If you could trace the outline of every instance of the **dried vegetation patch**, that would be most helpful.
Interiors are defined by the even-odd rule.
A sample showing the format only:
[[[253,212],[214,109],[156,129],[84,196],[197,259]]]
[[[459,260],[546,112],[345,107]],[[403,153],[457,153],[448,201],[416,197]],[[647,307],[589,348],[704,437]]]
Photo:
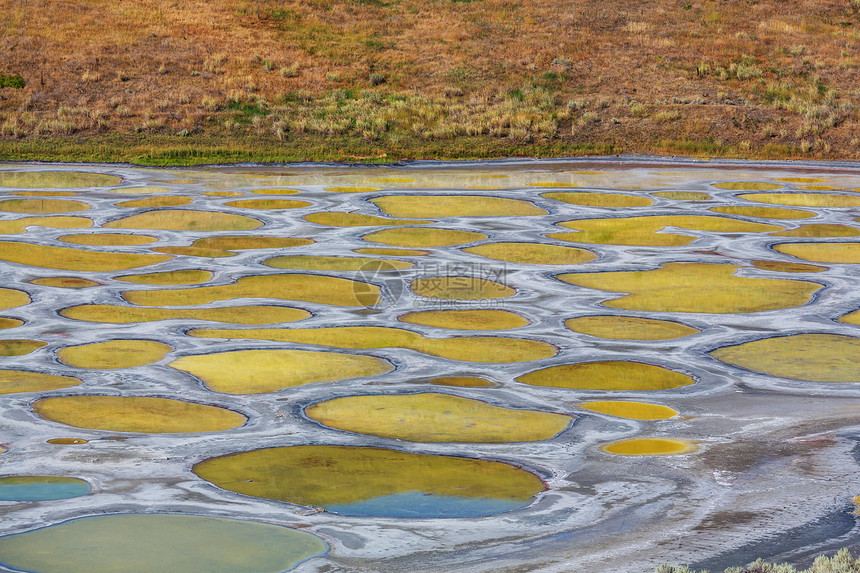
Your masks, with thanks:
[[[858,105],[860,101],[860,8],[855,0],[785,2],[750,0],[743,3],[608,0],[602,3],[417,0],[317,0],[313,2],[256,0],[191,1],[179,4],[156,0],[130,0],[120,3],[92,0],[47,6],[36,1],[6,2],[0,29],[0,157],[22,157],[22,150],[52,150],[44,141],[103,142],[118,134],[126,138],[109,143],[128,147],[131,141],[151,141],[158,150],[223,144],[232,149],[248,149],[247,138],[309,158],[319,157],[321,140],[343,149],[343,154],[441,156],[445,147],[476,156],[542,150],[551,154],[623,151],[756,156],[857,157],[860,153]],[[188,163],[195,159],[181,153],[162,157],[161,162]]]

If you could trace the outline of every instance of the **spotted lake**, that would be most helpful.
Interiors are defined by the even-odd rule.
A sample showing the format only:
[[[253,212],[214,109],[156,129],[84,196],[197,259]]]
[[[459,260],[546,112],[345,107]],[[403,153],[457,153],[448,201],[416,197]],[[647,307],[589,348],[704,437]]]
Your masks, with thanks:
[[[0,570],[41,572],[520,571],[646,571],[663,562],[720,568],[762,557],[804,564],[819,553],[860,545],[855,499],[860,493],[860,288],[860,169],[855,165],[666,162],[623,158],[607,161],[414,164],[389,167],[301,166],[150,169],[106,165],[0,164]]]

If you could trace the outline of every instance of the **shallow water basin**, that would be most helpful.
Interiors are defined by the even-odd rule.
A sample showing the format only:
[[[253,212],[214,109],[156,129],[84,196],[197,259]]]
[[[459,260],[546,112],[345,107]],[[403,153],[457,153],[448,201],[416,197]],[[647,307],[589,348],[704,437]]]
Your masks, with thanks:
[[[248,420],[245,416],[234,411],[219,407],[163,398],[131,396],[97,396],[88,395],[45,398],[32,403],[33,411],[44,419],[73,427],[118,432],[141,433],[191,433],[224,431],[241,426]]]
[[[364,254],[384,256],[425,256],[431,253],[429,251],[409,249],[385,248],[357,248],[352,251],[359,254]]]
[[[63,196],[67,197],[72,196],[77,196],[79,192],[44,190],[29,190],[27,191],[17,191],[9,193],[9,195],[20,196],[35,196],[50,197]]]
[[[176,306],[208,304],[216,301],[246,298],[273,298],[285,300],[302,301],[341,306],[368,306],[377,300],[380,294],[379,287],[365,283],[341,278],[318,275],[294,274],[242,277],[232,284],[216,286],[176,289],[137,291],[124,291],[121,296],[130,303],[145,306]],[[358,299],[357,293],[362,297]]]
[[[239,453],[206,460],[195,465],[193,471],[200,477],[221,487],[241,494],[319,508],[345,515],[380,515],[394,517],[474,517],[522,508],[529,504],[533,497],[545,489],[545,485],[535,474],[508,464],[494,461],[457,457],[410,453],[380,448],[320,445],[273,448]]]
[[[471,336],[448,338],[430,338],[405,329],[382,327],[345,326],[340,327],[297,329],[198,329],[187,332],[192,336],[208,338],[257,339],[325,346],[348,349],[404,348],[431,355],[455,360],[488,363],[501,363],[531,361],[554,356],[558,350],[553,346],[540,341],[505,337]]]
[[[849,237],[860,236],[860,229],[844,225],[832,224],[811,224],[798,227],[800,228],[775,233],[771,233],[775,236],[794,237],[815,237],[819,238],[840,237]]]
[[[527,201],[495,197],[456,195],[389,195],[369,200],[387,214],[394,217],[413,218],[462,217],[500,217],[544,215],[548,212]]]
[[[182,357],[170,363],[171,367],[188,373],[198,378],[211,390],[231,394],[255,394],[273,392],[306,384],[335,381],[383,374],[392,370],[393,366],[385,360],[376,357],[332,352],[321,352],[281,349],[264,350],[244,350]]]
[[[768,338],[720,348],[711,352],[712,356],[724,362],[761,373],[798,380],[847,383],[860,382],[860,338],[840,335],[824,334],[798,334],[787,336]]]
[[[104,223],[103,228],[170,230],[206,232],[210,231],[240,231],[251,230],[264,226],[261,221],[246,216],[224,213],[189,210],[176,210],[167,209],[163,210],[150,211]]]
[[[89,483],[81,479],[57,476],[11,476],[0,478],[0,501],[44,501],[68,499],[88,494],[91,490]],[[0,538],[0,546],[2,546],[2,538]],[[0,563],[2,563],[2,556],[0,556]]]
[[[654,365],[637,362],[621,361],[594,361],[554,366],[530,372],[516,378],[517,382],[531,385],[584,390],[619,391],[654,391],[675,389],[693,384],[694,380],[690,376]]]
[[[784,229],[778,226],[749,222],[723,217],[696,215],[662,215],[635,217],[599,219],[584,219],[559,223],[560,226],[578,231],[573,233],[556,233],[546,234],[550,238],[573,242],[604,244],[652,246],[679,246],[686,245],[696,240],[694,236],[678,234],[662,230],[669,226],[698,231],[722,233],[753,233],[778,231]]]
[[[784,186],[780,184],[761,182],[747,181],[745,182],[725,182],[712,184],[712,186],[719,189],[736,190],[771,190],[782,189]]]
[[[312,316],[308,311],[280,306],[230,306],[226,307],[186,309],[147,308],[107,305],[79,305],[60,310],[60,316],[82,321],[118,324],[180,319],[185,319],[251,325],[273,324],[297,321]]]
[[[700,332],[699,330],[676,322],[663,320],[618,316],[603,315],[572,318],[565,321],[565,327],[575,332],[608,339],[653,340],[666,340],[684,337]]]
[[[818,283],[778,279],[756,279],[734,276],[740,266],[734,265],[703,263],[667,263],[659,269],[646,271],[591,273],[577,273],[558,275],[558,279],[571,284],[584,287],[630,294],[604,302],[604,306],[629,310],[644,310],[668,312],[721,313],[744,313],[764,311],[803,305],[810,301],[814,293],[823,287]]]
[[[544,197],[570,204],[583,206],[613,208],[635,207],[650,206],[653,202],[645,197],[615,193],[577,192],[561,192],[559,193],[546,193],[540,194]]]
[[[745,194],[739,195],[740,198],[751,201],[775,204],[808,207],[855,207],[860,206],[860,196],[819,193],[760,193],[758,194]]]
[[[87,279],[76,277],[48,277],[44,278],[33,279],[29,282],[36,285],[60,288],[78,289],[99,286],[101,283]]]
[[[0,187],[35,188],[68,188],[101,187],[117,185],[123,181],[120,177],[97,173],[62,171],[31,171],[29,172],[0,172]]]
[[[26,355],[40,348],[44,347],[47,343],[36,340],[12,339],[5,340],[0,340],[0,357],[6,357]]]
[[[809,261],[825,263],[839,263],[856,264],[860,263],[860,243],[784,243],[773,246],[775,251]]]
[[[667,406],[642,402],[626,401],[593,401],[578,404],[578,407],[617,417],[639,420],[659,420],[668,419],[678,415],[679,412]]]
[[[235,256],[235,251],[263,249],[279,249],[310,245],[314,243],[312,239],[281,237],[258,236],[217,236],[197,239],[188,247],[161,247],[152,249],[158,252],[179,255],[214,258]]]
[[[189,197],[179,196],[156,196],[142,199],[130,200],[116,203],[116,206],[127,208],[156,208],[184,206],[192,203],[193,199]]]
[[[261,263],[272,268],[286,269],[309,270],[350,271],[357,271],[376,272],[384,270],[404,269],[411,268],[414,264],[405,261],[352,257],[292,255],[294,256],[280,256],[267,259]]]
[[[557,435],[571,424],[571,416],[545,412],[497,407],[479,401],[446,394],[423,393],[419,394],[354,396],[329,400],[307,407],[304,414],[323,425],[345,431],[413,442],[480,442],[499,443],[547,440]]]
[[[405,314],[398,317],[401,322],[448,329],[465,330],[507,330],[526,326],[531,323],[523,317],[510,311],[483,309],[472,310],[419,311]]]
[[[0,234],[18,234],[26,232],[29,227],[42,227],[62,229],[75,229],[92,227],[93,223],[91,219],[81,217],[65,216],[48,216],[44,217],[24,217],[16,219],[0,221]]]
[[[0,201],[0,211],[16,213],[36,214],[57,213],[72,212],[89,210],[90,206],[84,203],[76,201],[49,199],[18,199],[16,200],[4,200]]]
[[[62,247],[54,247],[20,242],[0,241],[0,260],[35,267],[74,271],[93,271],[97,272],[126,270],[155,264],[168,260],[173,257],[162,255],[157,255],[96,251]]]
[[[291,195],[300,193],[300,191],[292,189],[253,189],[249,192],[253,194],[268,195]]]
[[[751,262],[754,267],[763,270],[778,272],[803,273],[810,272],[822,272],[828,270],[828,267],[798,263],[782,261],[760,260],[756,260]]]
[[[380,191],[382,189],[378,187],[354,186],[330,186],[323,189],[328,192],[345,193],[363,193]]]
[[[437,377],[426,380],[427,383],[435,385],[455,387],[482,388],[496,386],[493,382],[483,378],[470,376],[447,376],[445,377]]]
[[[418,247],[416,248],[455,246],[483,240],[488,238],[486,234],[474,232],[435,228],[429,228],[401,227],[403,228],[386,229],[363,235],[362,240],[399,247]]]
[[[601,450],[612,454],[628,456],[665,455],[680,455],[694,452],[698,449],[695,444],[687,440],[648,438],[639,438],[635,439],[625,440],[602,446]]]
[[[114,573],[170,572],[195,573],[279,573],[292,569],[301,562],[324,553],[328,547],[321,539],[309,533],[282,526],[223,518],[164,514],[113,514],[75,519],[51,526],[0,538],[0,564],[20,570],[36,573],[91,573],[95,570]]]
[[[58,359],[64,364],[78,368],[93,369],[115,369],[136,367],[150,364],[160,361],[172,348],[166,344],[149,340],[112,340],[103,342],[61,348],[57,352]]]
[[[133,187],[124,187],[113,189],[110,192],[122,194],[144,194],[165,193],[170,191],[170,189],[166,187],[154,186],[135,186]]]
[[[0,370],[0,394],[4,394],[47,391],[61,389],[76,386],[83,382],[79,379],[74,377],[54,375],[38,372],[34,372],[15,370]]]
[[[209,281],[215,276],[212,271],[197,269],[184,269],[182,270],[169,271],[135,275],[128,275],[115,277],[115,280],[140,284],[163,285],[184,285],[197,284]]]
[[[802,219],[814,217],[815,214],[807,211],[768,207],[744,206],[725,206],[721,207],[713,207],[708,210],[717,213],[758,218],[783,219]]]
[[[0,288],[0,309],[9,309],[29,304],[31,300],[30,296],[25,292],[19,290],[6,288]]]
[[[248,199],[246,200],[228,201],[225,205],[231,207],[246,209],[271,210],[282,210],[300,208],[311,206],[312,203],[305,201],[290,200],[270,199]]]
[[[342,212],[324,212],[320,213],[313,213],[303,217],[306,221],[317,224],[335,227],[389,226],[397,226],[423,224],[428,224],[434,222],[429,220],[405,219],[394,219],[356,213]]]
[[[410,289],[418,296],[427,298],[453,300],[474,300],[508,298],[516,294],[516,290],[501,283],[485,279],[465,276],[435,276],[415,279],[409,285]]]
[[[478,255],[489,259],[528,264],[553,265],[565,265],[578,264],[593,261],[598,256],[588,250],[557,245],[537,243],[489,243],[482,245],[463,249],[464,252]]]
[[[703,192],[683,191],[664,191],[662,192],[653,192],[652,194],[655,196],[668,199],[686,201],[707,201],[712,199],[711,195]]]
[[[158,241],[156,237],[144,235],[136,235],[105,233],[94,233],[90,234],[83,234],[65,235],[58,237],[58,241],[74,244],[97,246],[134,246],[148,244]]]

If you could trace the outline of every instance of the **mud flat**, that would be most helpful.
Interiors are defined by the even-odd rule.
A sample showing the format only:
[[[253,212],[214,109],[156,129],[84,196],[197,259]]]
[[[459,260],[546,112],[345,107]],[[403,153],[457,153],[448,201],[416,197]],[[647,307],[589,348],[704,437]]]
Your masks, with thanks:
[[[664,562],[716,568],[742,564],[756,557],[804,563],[819,552],[860,544],[860,528],[852,499],[860,494],[860,319],[860,257],[860,166],[822,164],[768,165],[577,160],[355,167],[304,165],[156,170],[106,165],[0,165],[0,396],[0,571],[50,571],[66,555],[73,570],[88,571],[101,559],[115,571],[176,567],[189,571],[429,571],[647,571]],[[152,542],[163,546],[162,561],[134,558]],[[202,530],[206,539],[184,552],[178,540]]]

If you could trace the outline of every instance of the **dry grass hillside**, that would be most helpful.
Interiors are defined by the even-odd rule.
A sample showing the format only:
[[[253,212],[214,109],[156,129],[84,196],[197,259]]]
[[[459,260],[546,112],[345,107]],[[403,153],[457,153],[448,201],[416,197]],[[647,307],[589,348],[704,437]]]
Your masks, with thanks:
[[[860,0],[615,0],[574,2],[557,0],[284,0],[0,0],[0,158],[64,158],[176,163],[213,159],[289,159],[431,157],[638,152],[765,157],[860,158]]]

